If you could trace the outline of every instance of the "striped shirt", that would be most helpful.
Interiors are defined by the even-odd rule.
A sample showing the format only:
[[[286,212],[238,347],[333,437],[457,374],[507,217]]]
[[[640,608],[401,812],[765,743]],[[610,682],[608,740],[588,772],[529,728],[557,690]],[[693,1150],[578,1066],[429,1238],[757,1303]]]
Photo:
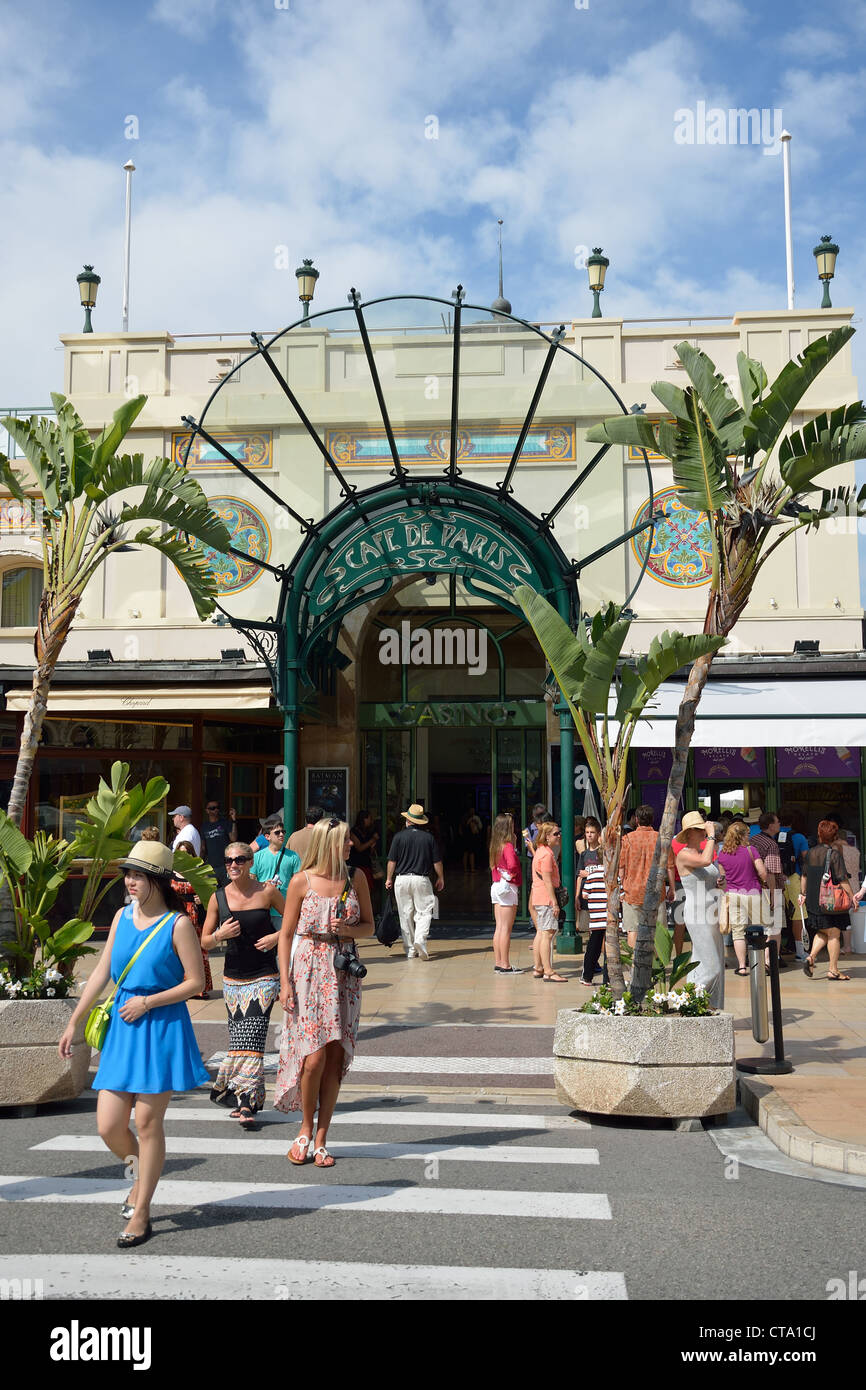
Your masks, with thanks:
[[[583,880],[583,884],[581,892],[589,913],[589,930],[597,930],[606,928],[607,922],[607,895],[605,883],[605,873],[603,864],[586,865],[586,876]]]

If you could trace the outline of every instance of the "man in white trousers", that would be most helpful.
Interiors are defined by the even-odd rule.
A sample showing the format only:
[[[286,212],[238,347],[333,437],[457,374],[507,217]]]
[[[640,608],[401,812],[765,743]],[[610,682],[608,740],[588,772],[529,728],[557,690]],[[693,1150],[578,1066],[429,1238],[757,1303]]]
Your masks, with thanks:
[[[423,807],[415,802],[402,814],[407,826],[394,836],[389,852],[385,888],[389,891],[393,885],[407,957],[429,959],[426,945],[435,908],[435,898],[430,875],[436,874],[435,890],[437,894],[445,888],[443,866],[433,835],[423,828],[428,824]]]

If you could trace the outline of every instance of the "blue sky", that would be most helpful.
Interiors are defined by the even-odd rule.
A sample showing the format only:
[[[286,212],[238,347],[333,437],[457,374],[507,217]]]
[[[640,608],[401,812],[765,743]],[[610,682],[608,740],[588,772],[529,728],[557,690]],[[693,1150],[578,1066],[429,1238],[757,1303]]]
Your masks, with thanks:
[[[592,303],[574,249],[602,245],[611,262],[603,310],[624,317],[715,314],[786,306],[781,155],[754,144],[677,144],[675,112],[705,108],[767,108],[792,132],[796,305],[817,307],[820,295],[811,249],[826,232],[841,245],[833,303],[860,306],[866,276],[861,165],[866,122],[866,2],[744,4],[737,0],[591,0],[581,9],[571,0],[151,0],[134,5],[46,0],[28,12],[1,11],[0,168],[4,169],[4,332],[0,346],[0,404],[42,404],[61,381],[57,335],[81,327],[74,275],[89,260],[103,276],[94,327],[109,331],[120,327],[124,160],[136,161],[130,327],[186,332],[278,327],[297,316],[294,265],[310,254],[321,271],[316,306],[341,305],[353,283],[367,295],[405,291],[448,295],[460,279],[472,301],[488,303],[496,293],[496,217],[505,218],[506,291],[518,314],[543,321],[587,314]],[[289,270],[277,268],[278,247],[285,247]]]

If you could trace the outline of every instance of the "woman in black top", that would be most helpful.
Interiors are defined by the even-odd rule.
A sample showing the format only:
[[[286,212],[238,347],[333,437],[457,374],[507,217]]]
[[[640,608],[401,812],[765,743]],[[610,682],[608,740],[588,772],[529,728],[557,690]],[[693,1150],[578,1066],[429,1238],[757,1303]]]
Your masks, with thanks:
[[[372,856],[379,838],[378,832],[374,830],[373,817],[368,810],[360,810],[350,831],[351,848],[347,867],[362,870],[372,894],[374,882],[372,867]]]
[[[203,949],[227,942],[222,989],[229,1019],[229,1051],[213,1084],[210,1099],[219,1105],[236,1101],[231,1115],[247,1129],[265,1101],[264,1054],[271,1009],[279,994],[280,981],[276,955],[279,932],[273,932],[270,910],[283,914],[284,896],[270,883],[261,885],[249,875],[254,853],[247,843],[228,844],[224,858],[229,882],[211,897],[201,939]]]
[[[851,926],[848,912],[828,914],[820,908],[819,898],[824,872],[829,871],[833,885],[843,885],[851,891],[844,860],[840,851],[832,847],[839,828],[832,822],[823,819],[817,826],[818,843],[803,855],[799,903],[806,906],[806,920],[811,938],[810,950],[803,964],[804,972],[811,978],[816,958],[826,945],[829,958],[828,980],[850,980],[850,974],[838,971],[841,931]]]

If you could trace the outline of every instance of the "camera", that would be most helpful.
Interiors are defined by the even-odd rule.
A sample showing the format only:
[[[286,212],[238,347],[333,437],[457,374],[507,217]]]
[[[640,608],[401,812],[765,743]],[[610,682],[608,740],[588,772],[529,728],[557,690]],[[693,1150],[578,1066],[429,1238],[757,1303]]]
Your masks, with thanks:
[[[361,979],[367,975],[367,969],[358,958],[354,943],[335,950],[334,965],[336,971],[346,971],[352,978]]]

